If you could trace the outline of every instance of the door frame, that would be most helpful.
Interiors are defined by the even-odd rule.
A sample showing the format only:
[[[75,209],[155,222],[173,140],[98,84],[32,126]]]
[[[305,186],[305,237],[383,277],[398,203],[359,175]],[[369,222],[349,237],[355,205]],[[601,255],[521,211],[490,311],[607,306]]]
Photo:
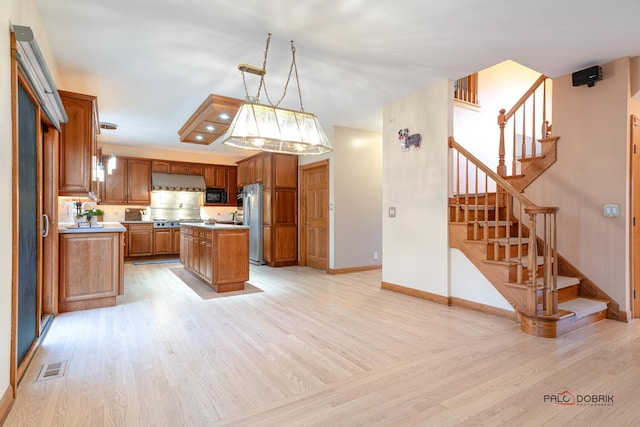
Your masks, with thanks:
[[[635,115],[630,115],[630,152],[630,198],[631,202],[630,229],[630,239],[631,243],[630,258],[630,272],[631,278],[630,295],[632,318],[640,318],[640,117]]]
[[[300,190],[300,215],[299,260],[299,265],[303,266],[307,266],[307,259],[306,216],[307,212],[306,201],[306,193],[307,189],[306,180],[306,172],[311,169],[322,167],[326,168],[327,184],[327,190],[330,196],[330,161],[327,159],[312,163],[303,165],[299,167]],[[326,235],[327,271],[330,271],[330,261],[331,257],[330,250],[330,208],[329,197],[327,197],[327,203],[325,207],[327,220],[328,221]]]

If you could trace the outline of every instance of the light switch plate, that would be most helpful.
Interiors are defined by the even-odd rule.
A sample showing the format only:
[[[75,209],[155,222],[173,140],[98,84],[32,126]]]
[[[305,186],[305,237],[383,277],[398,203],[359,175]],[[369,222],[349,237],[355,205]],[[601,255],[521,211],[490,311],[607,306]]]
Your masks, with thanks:
[[[607,204],[603,205],[603,216],[606,217],[618,217],[620,214],[620,205],[618,204]]]
[[[396,217],[396,208],[394,207],[390,207],[388,213],[389,217],[393,218]]]

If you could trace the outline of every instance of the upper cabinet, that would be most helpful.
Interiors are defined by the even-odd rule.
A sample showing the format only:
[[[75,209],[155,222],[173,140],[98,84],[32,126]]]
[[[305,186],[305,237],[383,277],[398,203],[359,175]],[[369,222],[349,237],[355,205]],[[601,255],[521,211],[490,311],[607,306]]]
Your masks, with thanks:
[[[203,175],[203,165],[198,163],[180,162],[171,161],[163,160],[152,160],[152,172],[155,173],[180,174],[183,175]]]
[[[68,123],[62,124],[59,157],[59,185],[58,194],[62,196],[86,196],[88,192],[97,190],[97,183],[94,179],[93,170],[97,148],[98,119],[97,112],[97,97],[63,91],[58,91],[68,116]]]
[[[204,176],[205,184],[207,188],[226,188],[227,184],[227,171],[230,166],[220,165],[204,165]]]
[[[151,179],[151,160],[121,157],[118,157],[118,167],[109,174],[105,174],[105,180],[102,184],[101,189],[101,204],[119,204],[150,205]],[[108,160],[108,156],[103,156],[103,165]]]

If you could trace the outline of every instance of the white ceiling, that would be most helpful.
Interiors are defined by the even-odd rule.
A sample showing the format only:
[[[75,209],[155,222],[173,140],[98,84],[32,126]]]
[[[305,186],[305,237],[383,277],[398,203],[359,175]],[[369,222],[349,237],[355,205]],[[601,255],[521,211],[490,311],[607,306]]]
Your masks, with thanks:
[[[272,34],[266,78],[272,101],[281,95],[290,62],[290,40],[294,40],[305,110],[316,114],[325,128],[337,125],[370,130],[382,130],[382,106],[442,79],[456,79],[509,59],[554,77],[621,57],[640,55],[640,0],[595,1],[589,0],[257,0],[36,0],[62,79],[60,88],[98,96],[100,120],[118,124],[109,142],[126,145],[210,151],[222,148],[179,143],[177,131],[210,93],[244,99],[245,95],[238,63],[262,64],[267,32]],[[296,85],[290,87],[282,107],[298,109]],[[246,157],[246,151],[226,148],[230,161]],[[248,74],[249,95],[255,95],[259,78]]]

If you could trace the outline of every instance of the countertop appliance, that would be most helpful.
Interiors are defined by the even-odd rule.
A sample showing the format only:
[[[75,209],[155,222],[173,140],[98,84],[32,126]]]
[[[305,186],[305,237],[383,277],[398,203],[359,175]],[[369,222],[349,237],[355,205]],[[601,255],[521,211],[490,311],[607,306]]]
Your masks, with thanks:
[[[257,183],[243,186],[243,225],[249,227],[249,262],[256,265],[260,265],[264,264],[263,257],[263,189],[262,184]]]

